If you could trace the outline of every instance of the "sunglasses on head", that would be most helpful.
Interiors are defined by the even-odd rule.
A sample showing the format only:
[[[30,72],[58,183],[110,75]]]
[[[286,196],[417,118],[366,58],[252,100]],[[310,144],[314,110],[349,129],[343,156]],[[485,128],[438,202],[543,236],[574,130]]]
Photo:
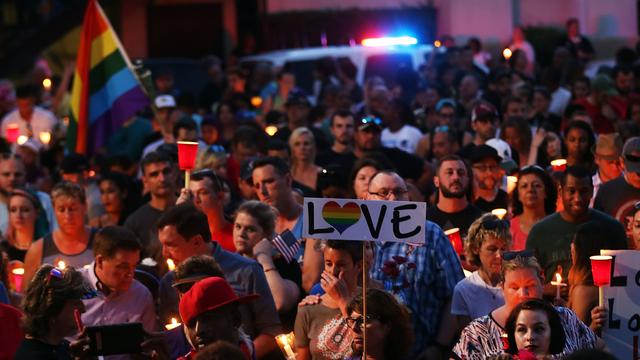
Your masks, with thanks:
[[[521,257],[525,258],[534,256],[535,254],[534,250],[530,249],[526,249],[528,250],[516,251],[508,251],[503,253],[502,256],[503,260],[508,261],[515,259],[517,257]]]
[[[509,227],[509,222],[506,220],[487,219],[481,222],[481,228],[487,230],[504,229],[508,229]]]
[[[46,280],[47,287],[54,281],[60,281],[64,279],[64,274],[63,270],[56,268],[52,268],[47,276],[47,282]],[[91,289],[91,290],[87,289],[80,297],[81,300],[87,300],[95,298],[98,295],[96,291]]]
[[[362,126],[363,125],[364,125],[372,123],[379,126],[382,126],[382,120],[376,117],[369,116],[367,117],[361,118],[360,122]]]

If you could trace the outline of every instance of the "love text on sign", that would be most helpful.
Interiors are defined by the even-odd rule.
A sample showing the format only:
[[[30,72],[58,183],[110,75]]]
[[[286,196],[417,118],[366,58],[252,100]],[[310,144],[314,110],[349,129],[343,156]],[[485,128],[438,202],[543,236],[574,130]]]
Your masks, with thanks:
[[[603,338],[608,348],[619,360],[635,360],[640,358],[639,346],[640,324],[640,251],[628,250],[602,250],[601,255],[611,255],[613,258],[611,270],[611,280],[610,285],[604,287],[604,303],[609,312],[609,318],[603,332]]]
[[[311,238],[343,240],[382,241],[401,242],[415,244],[424,244],[425,232],[426,206],[425,202],[389,201],[372,201],[345,199],[311,198],[304,198],[303,236]]]

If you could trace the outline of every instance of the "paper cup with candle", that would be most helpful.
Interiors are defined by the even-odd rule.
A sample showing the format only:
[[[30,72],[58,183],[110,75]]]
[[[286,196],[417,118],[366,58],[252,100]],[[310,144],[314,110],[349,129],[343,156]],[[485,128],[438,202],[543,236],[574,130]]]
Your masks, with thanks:
[[[291,333],[287,334],[281,334],[276,336],[277,343],[285,356],[287,360],[296,360],[296,355],[293,349],[295,348],[294,339],[294,335],[292,331]]]
[[[463,245],[461,237],[459,228],[451,228],[453,229],[446,230],[445,233],[452,245],[455,251],[458,255],[462,255],[464,252]]]
[[[604,305],[604,300],[603,287],[610,284],[611,275],[612,257],[607,255],[596,255],[590,257],[592,270],[593,279],[594,285],[599,288],[599,305],[602,306]]]
[[[188,188],[189,184],[190,171],[194,169],[195,165],[198,148],[198,142],[181,141],[177,141],[178,148],[179,168],[185,171],[185,188]]]
[[[557,160],[552,160],[550,163],[552,167],[553,171],[558,172],[563,172],[565,171],[567,166],[567,162],[566,159],[555,159]]]
[[[12,282],[14,291],[18,292],[22,292],[22,284],[24,273],[24,268],[22,267],[16,267],[11,270],[11,272]]]
[[[181,323],[178,322],[176,318],[171,318],[171,322],[165,325],[166,330],[171,330],[180,326],[181,326]]]
[[[8,124],[6,130],[6,139],[11,143],[15,143],[17,140],[20,132],[18,124]]]
[[[515,190],[517,186],[518,178],[515,176],[507,176],[507,193],[510,194]]]

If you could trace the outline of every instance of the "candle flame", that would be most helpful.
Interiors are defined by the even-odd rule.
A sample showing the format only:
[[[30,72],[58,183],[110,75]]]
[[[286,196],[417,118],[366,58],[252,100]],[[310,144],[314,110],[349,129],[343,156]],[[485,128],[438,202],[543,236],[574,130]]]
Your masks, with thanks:
[[[255,96],[250,99],[252,106],[256,107],[256,108],[261,106],[263,101],[262,102],[262,98],[259,96]]]
[[[507,213],[507,210],[503,208],[492,209],[491,213],[497,217],[501,220],[504,218]]]
[[[567,164],[567,160],[565,159],[555,159],[557,160],[553,160],[549,163],[553,166],[562,166]]]
[[[442,46],[442,45],[441,41],[437,40],[434,41],[434,45],[437,49],[438,48],[441,46]]]
[[[273,125],[270,125],[265,128],[265,132],[270,136],[273,136],[278,130],[278,128],[277,127]]]
[[[515,190],[517,186],[518,178],[515,176],[507,176],[507,192],[510,194]]]
[[[51,133],[44,131],[46,132],[42,132],[39,134],[39,138],[42,143],[46,145],[48,145],[51,139]]]
[[[57,268],[61,270],[64,270],[66,267],[66,263],[62,260],[61,260],[57,262]]]
[[[47,78],[45,78],[44,80],[43,78],[42,84],[45,89],[48,90],[51,88],[52,84],[52,83],[51,79]]]
[[[509,60],[512,55],[512,50],[509,48],[505,48],[502,53],[505,59],[508,60]]]
[[[167,262],[168,269],[171,271],[175,270],[176,265],[175,264],[173,260],[171,259],[167,259],[166,264]]]
[[[181,325],[182,324],[178,322],[176,318],[171,318],[171,322],[170,323],[165,325],[165,328],[168,330],[174,329],[175,328]]]
[[[16,142],[20,145],[22,145],[27,142],[29,138],[28,137],[24,135],[19,135]]]
[[[24,275],[24,268],[14,268],[12,271],[13,274],[16,275]]]
[[[562,277],[560,273],[556,273],[555,276],[557,284],[558,283],[562,283]]]

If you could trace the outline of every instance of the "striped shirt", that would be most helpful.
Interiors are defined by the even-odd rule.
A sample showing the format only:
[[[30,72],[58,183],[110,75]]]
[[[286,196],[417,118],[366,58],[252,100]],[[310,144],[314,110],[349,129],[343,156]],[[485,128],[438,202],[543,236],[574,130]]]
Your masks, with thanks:
[[[455,286],[464,276],[460,262],[451,244],[439,226],[432,222],[425,221],[425,244],[421,246],[413,246],[405,243],[391,242],[377,244],[374,264],[370,272],[373,278],[384,284],[385,290],[395,294],[411,311],[415,336],[413,354],[417,354],[428,346],[433,344],[439,327],[444,305],[450,300]],[[398,276],[389,275],[382,271],[385,263],[398,256],[406,257],[408,263],[415,263],[415,269],[405,268]]]
[[[489,314],[472,321],[462,332],[460,339],[453,349],[458,359],[467,360],[482,360],[494,355],[503,353],[504,348],[503,337],[506,339],[506,334],[503,328]],[[573,352],[580,349],[595,348],[597,340],[595,333],[578,318],[574,312],[567,308],[563,307],[556,307],[562,322],[566,337],[565,347],[562,353],[553,356],[554,359],[561,359]]]

